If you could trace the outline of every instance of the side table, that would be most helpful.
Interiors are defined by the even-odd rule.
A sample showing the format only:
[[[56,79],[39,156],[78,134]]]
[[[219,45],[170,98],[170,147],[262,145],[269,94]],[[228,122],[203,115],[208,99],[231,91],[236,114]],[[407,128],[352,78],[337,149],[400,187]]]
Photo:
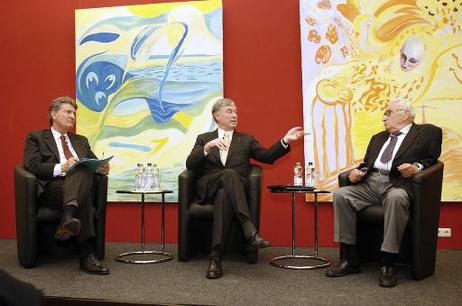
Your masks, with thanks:
[[[291,193],[292,222],[292,237],[291,254],[276,257],[271,260],[270,264],[276,267],[288,269],[304,270],[321,268],[330,266],[330,263],[326,259],[319,256],[318,253],[318,203],[317,196],[321,193],[329,193],[329,191],[314,189],[310,187],[287,185],[271,185],[267,187],[274,193]],[[304,194],[311,193],[314,195],[314,251],[313,255],[296,255],[295,236],[296,233],[295,228],[295,193],[300,193]],[[295,259],[316,261],[319,263],[308,265],[293,265],[280,263],[280,261],[286,260]]]
[[[127,194],[137,194],[141,195],[141,227],[140,231],[141,235],[141,249],[120,254],[116,258],[117,261],[124,263],[143,264],[160,263],[172,260],[173,256],[165,251],[165,226],[164,222],[165,214],[164,210],[165,206],[165,194],[172,193],[174,192],[171,190],[117,190],[116,193]],[[145,250],[145,228],[144,224],[145,214],[145,194],[158,194],[162,195],[161,210],[161,250]],[[160,258],[141,260],[130,259],[128,258],[134,255],[159,255]]]

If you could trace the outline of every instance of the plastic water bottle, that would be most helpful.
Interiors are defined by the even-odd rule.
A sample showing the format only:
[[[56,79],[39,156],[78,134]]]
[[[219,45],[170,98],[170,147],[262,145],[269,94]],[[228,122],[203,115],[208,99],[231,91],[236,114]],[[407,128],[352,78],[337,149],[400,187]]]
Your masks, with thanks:
[[[155,190],[160,190],[160,170],[157,166],[157,164],[154,164],[153,167],[153,182],[152,189]]]
[[[300,162],[296,162],[294,169],[294,176],[293,185],[296,186],[303,186],[303,168]]]
[[[315,188],[317,180],[317,175],[316,170],[313,164],[311,162],[310,169],[310,179],[309,183],[306,183],[306,186]]]
[[[142,190],[143,188],[143,180],[144,182],[143,175],[143,165],[142,163],[138,163],[136,168],[135,171],[135,190]]]
[[[144,171],[144,179],[145,177],[144,184],[144,189],[146,190],[150,190],[154,189],[152,188],[154,181],[154,173],[152,165],[152,163],[147,163],[147,166]]]
[[[313,187],[312,176],[312,174],[313,162],[308,162],[308,165],[306,166],[305,173],[305,186],[308,187]]]

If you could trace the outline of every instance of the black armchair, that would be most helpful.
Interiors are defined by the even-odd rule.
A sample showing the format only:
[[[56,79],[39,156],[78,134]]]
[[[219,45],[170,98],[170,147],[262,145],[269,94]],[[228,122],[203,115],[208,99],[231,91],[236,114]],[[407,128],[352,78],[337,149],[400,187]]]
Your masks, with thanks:
[[[63,245],[58,244],[54,238],[54,234],[61,219],[62,211],[40,206],[40,197],[37,197],[39,185],[37,178],[31,173],[25,170],[22,165],[15,166],[15,196],[16,218],[17,245],[18,259],[21,265],[26,268],[31,268],[35,266],[37,258],[40,254],[49,255],[58,255],[78,253],[78,246],[75,239]],[[93,203],[95,210],[96,254],[99,259],[104,259],[105,253],[105,227],[107,192],[107,186],[108,180],[107,176],[95,175],[93,189]]]
[[[211,248],[214,207],[212,204],[200,204],[193,202],[195,188],[197,178],[194,172],[190,170],[186,170],[179,175],[179,218],[178,257],[180,261],[187,261],[189,258],[198,253],[209,253]],[[260,166],[255,165],[251,165],[251,170],[249,176],[249,183],[246,187],[246,192],[251,220],[257,229],[259,229],[262,170]],[[230,231],[226,245],[225,252],[231,252],[245,254],[249,263],[255,263],[258,258],[258,250],[247,251],[244,237],[242,229],[237,220],[234,219],[231,225]]]
[[[410,264],[413,277],[417,279],[422,279],[434,274],[437,246],[437,238],[444,164],[439,161],[437,163],[415,175],[413,178],[414,197],[410,207],[410,216],[407,227],[403,236],[399,256],[399,260],[404,263]],[[357,244],[359,257],[361,262],[367,262],[374,261],[379,259],[381,245],[383,237],[383,224],[384,214],[381,206],[371,206],[359,212],[358,216],[357,233]],[[340,187],[349,185],[348,175],[348,171],[339,174],[339,185]]]

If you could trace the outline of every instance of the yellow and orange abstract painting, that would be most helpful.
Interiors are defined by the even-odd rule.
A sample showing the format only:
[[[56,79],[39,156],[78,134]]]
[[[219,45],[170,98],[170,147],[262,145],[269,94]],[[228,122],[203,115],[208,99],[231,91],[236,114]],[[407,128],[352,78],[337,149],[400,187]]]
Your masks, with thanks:
[[[440,160],[445,163],[442,201],[462,201],[462,121],[459,117],[462,110],[462,1],[404,0],[387,1],[381,0],[300,0],[304,119],[305,129],[312,133],[305,138],[305,161],[313,161],[319,173],[319,188],[334,190],[337,185],[337,176],[340,172],[353,167],[361,162],[371,136],[383,129],[382,118],[388,103],[393,99],[404,98],[410,101],[417,111],[415,123],[431,123],[443,129],[443,145]]]

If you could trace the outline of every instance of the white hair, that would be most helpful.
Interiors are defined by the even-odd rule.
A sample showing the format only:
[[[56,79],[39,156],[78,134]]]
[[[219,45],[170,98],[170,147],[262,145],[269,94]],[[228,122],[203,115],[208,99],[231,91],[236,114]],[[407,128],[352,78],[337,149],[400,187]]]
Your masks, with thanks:
[[[414,119],[416,115],[416,112],[413,106],[408,100],[404,99],[396,99],[392,101],[392,103],[396,103],[402,108],[408,111],[412,119]]]

